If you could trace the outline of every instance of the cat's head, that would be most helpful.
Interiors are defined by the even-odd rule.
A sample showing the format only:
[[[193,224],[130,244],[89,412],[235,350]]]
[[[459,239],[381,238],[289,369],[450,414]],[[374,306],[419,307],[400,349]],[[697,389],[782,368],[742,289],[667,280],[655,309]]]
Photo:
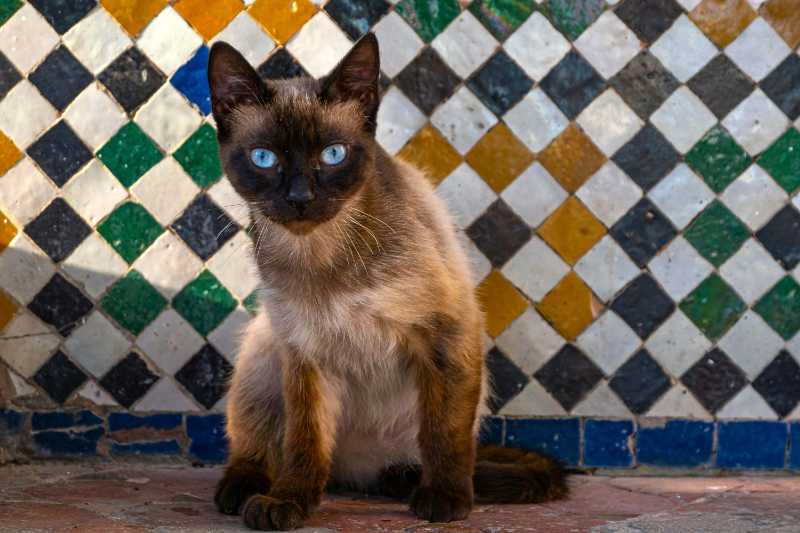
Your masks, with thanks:
[[[371,33],[360,40],[329,75],[319,80],[306,77],[287,80],[262,80],[242,55],[226,43],[218,42],[211,49],[208,72],[213,114],[217,125],[222,165],[233,186],[256,214],[284,226],[294,233],[302,234],[335,217],[347,200],[357,193],[374,168],[376,122],[379,100],[379,57],[377,40]]]

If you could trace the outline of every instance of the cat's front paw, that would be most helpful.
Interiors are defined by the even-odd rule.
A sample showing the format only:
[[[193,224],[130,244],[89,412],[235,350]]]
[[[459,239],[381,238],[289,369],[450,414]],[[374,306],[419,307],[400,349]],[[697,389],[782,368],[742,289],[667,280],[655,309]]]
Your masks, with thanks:
[[[266,494],[269,490],[269,479],[264,475],[254,471],[248,471],[229,469],[217,485],[214,500],[218,510],[222,513],[231,515],[238,514],[242,505],[254,494]]]
[[[412,495],[410,508],[417,517],[434,522],[447,522],[466,519],[472,509],[473,497],[470,485],[462,489],[446,488],[427,486],[419,486]]]
[[[245,504],[242,510],[242,515],[246,526],[252,529],[261,530],[291,530],[302,526],[305,514],[300,506],[295,502],[277,499],[269,496],[259,495],[253,495]]]

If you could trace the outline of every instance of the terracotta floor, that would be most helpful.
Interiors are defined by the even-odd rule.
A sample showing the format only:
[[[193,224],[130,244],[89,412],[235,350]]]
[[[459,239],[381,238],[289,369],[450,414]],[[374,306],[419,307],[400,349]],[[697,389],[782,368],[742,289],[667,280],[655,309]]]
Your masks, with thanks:
[[[328,532],[470,532],[479,533],[524,532],[686,532],[695,531],[728,533],[758,531],[787,533],[800,531],[800,478],[776,477],[612,477],[575,475],[571,481],[573,491],[569,500],[549,505],[511,506],[479,506],[467,521],[450,524],[428,524],[414,519],[403,504],[382,500],[340,495],[328,497],[305,531]],[[180,465],[39,463],[0,467],[0,531],[45,532],[58,531],[103,532],[208,532],[244,530],[239,518],[218,515],[211,502],[213,487],[220,474],[220,468],[195,468]]]

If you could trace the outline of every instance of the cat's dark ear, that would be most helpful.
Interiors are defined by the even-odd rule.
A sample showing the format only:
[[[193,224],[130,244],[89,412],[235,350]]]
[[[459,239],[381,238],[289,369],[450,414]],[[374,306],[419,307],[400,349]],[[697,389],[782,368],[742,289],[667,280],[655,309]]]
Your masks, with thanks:
[[[208,68],[208,79],[211,95],[212,111],[221,136],[226,136],[229,132],[231,114],[235,107],[242,105],[258,103],[266,103],[271,96],[270,92],[258,74],[242,55],[229,44],[220,41],[213,45],[210,52]]]
[[[355,100],[359,101],[367,121],[366,125],[368,130],[374,132],[375,130],[379,100],[379,87],[380,65],[378,41],[374,34],[368,33],[359,40],[331,73],[321,81],[321,97],[326,101],[344,101]]]

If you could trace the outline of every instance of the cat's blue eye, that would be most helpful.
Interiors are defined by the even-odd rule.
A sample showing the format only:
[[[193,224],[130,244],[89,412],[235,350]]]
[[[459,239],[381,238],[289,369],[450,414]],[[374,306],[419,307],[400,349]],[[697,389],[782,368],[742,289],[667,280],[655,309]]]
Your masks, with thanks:
[[[321,161],[328,165],[335,165],[341,163],[345,158],[347,151],[345,145],[336,143],[329,146],[321,151]]]
[[[277,155],[268,149],[260,148],[255,148],[250,153],[250,158],[254,165],[260,168],[270,168],[276,165],[277,161]]]

